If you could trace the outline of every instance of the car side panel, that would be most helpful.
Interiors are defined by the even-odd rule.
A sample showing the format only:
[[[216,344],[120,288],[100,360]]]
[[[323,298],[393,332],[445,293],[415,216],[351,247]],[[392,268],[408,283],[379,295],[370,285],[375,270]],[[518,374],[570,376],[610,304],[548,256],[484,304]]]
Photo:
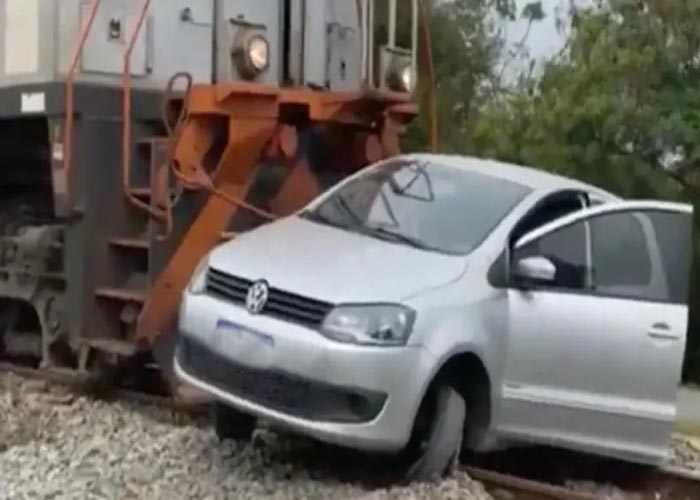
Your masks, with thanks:
[[[488,374],[491,388],[491,416],[496,415],[501,397],[501,376],[503,372],[506,356],[508,329],[508,304],[506,291],[493,289],[486,280],[480,260],[482,256],[474,256],[469,262],[468,271],[460,281],[413,298],[408,304],[421,311],[410,343],[424,347],[437,359],[431,378],[424,380],[423,394],[439,369],[452,357],[462,353],[472,353],[481,360]]]
[[[649,201],[623,203],[603,209],[592,209],[580,215],[580,220],[623,211],[675,214],[680,217],[670,224],[660,219],[655,222],[662,227],[671,226],[670,232],[662,229],[662,240],[657,240],[650,223],[644,225],[654,269],[650,289],[617,287],[606,284],[599,290],[571,290],[535,287],[509,290],[510,333],[501,407],[497,428],[503,435],[538,442],[544,442],[641,462],[657,463],[666,458],[676,410],[677,386],[680,380],[687,324],[687,307],[683,298],[683,280],[688,278],[682,267],[667,267],[675,260],[671,254],[662,257],[657,241],[664,241],[665,251],[672,249],[676,260],[687,258],[673,250],[690,245],[690,228],[681,229],[683,224],[690,225],[689,206]],[[571,223],[563,220],[536,231],[526,239],[533,241]],[[671,289],[661,268],[663,261],[675,284]]]
[[[679,374],[677,361],[682,355],[683,341],[655,341],[647,334],[652,324],[664,320],[679,332],[685,330],[684,307],[668,305],[545,291],[524,292],[513,290],[509,294],[513,321],[500,420],[497,425],[499,431],[532,440],[570,446],[638,461],[657,462],[665,457],[668,437],[675,417],[675,401],[667,396],[676,390],[670,386],[668,372]]]

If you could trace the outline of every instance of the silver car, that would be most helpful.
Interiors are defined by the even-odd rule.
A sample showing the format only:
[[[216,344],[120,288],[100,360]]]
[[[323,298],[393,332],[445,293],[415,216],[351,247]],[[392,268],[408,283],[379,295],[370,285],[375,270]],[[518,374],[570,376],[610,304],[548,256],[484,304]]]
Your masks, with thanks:
[[[216,248],[200,263],[182,299],[175,370],[180,379],[212,395],[216,401],[216,430],[221,438],[246,439],[260,420],[334,444],[393,455],[408,479],[424,479],[449,472],[463,450],[485,450],[522,443],[546,444],[649,464],[664,462],[676,413],[676,398],[685,346],[690,265],[692,207],[660,201],[624,201],[596,187],[533,169],[474,158],[422,154],[400,156],[375,164],[342,181],[296,214],[257,229]]]

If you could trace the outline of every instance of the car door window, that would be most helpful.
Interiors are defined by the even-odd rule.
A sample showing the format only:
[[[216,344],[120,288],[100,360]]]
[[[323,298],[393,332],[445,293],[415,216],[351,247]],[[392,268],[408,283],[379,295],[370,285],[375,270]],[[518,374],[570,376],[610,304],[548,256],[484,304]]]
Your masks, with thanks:
[[[518,223],[512,232],[510,239],[511,243],[516,242],[521,237],[531,231],[561,217],[582,209],[585,207],[582,193],[574,191],[562,191],[549,196],[543,200]]]
[[[591,232],[591,245],[593,264],[594,287],[597,293],[604,295],[622,295],[628,297],[651,297],[659,291],[653,291],[652,265],[647,238],[642,224],[643,220],[639,214],[623,212],[593,218],[590,222]]]
[[[614,296],[626,298],[681,303],[685,303],[688,294],[687,277],[690,272],[690,250],[692,243],[687,216],[669,212],[649,211],[626,211],[602,215],[590,219],[593,268],[593,284],[596,295]]]
[[[556,230],[517,249],[514,254],[514,262],[527,257],[538,256],[547,257],[555,266],[556,270],[554,282],[547,285],[548,287],[576,291],[580,291],[589,288],[590,282],[590,268],[586,245],[587,229],[585,222],[578,222]]]
[[[556,266],[555,282],[547,284],[547,288],[584,291],[600,296],[683,304],[687,303],[689,276],[691,269],[692,231],[691,214],[671,211],[646,209],[608,212],[586,218],[554,230],[514,250],[513,263],[527,257],[539,256],[546,257]]]

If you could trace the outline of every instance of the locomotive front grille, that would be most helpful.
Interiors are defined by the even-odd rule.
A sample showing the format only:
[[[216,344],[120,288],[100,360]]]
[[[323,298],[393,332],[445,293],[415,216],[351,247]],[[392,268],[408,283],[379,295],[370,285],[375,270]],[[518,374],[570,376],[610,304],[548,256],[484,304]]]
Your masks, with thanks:
[[[332,304],[270,287],[268,299],[260,314],[267,315],[285,321],[298,324],[312,328],[319,328],[328,314],[334,308]],[[206,283],[206,291],[210,294],[241,306],[245,307],[247,294],[254,282],[249,280],[226,273],[210,267],[207,272]]]

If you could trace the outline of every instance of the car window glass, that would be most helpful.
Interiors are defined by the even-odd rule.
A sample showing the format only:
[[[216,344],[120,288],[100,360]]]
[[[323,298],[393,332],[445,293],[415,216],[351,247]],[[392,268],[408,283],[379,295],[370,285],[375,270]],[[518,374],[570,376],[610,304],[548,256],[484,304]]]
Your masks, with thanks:
[[[594,274],[594,284],[596,291],[603,293],[621,293],[647,296],[652,283],[652,265],[647,240],[638,214],[627,212],[610,214],[591,219],[591,244]]]
[[[510,238],[511,244],[516,242],[524,235],[552,221],[584,208],[578,193],[572,192],[567,193],[559,193],[547,199],[524,217],[516,226]]]
[[[666,278],[668,290],[667,302],[683,304],[687,304],[689,296],[690,277],[692,269],[693,230],[692,215],[688,213],[678,213],[655,211],[646,214],[653,226],[655,242],[659,248],[663,268]]]
[[[594,286],[597,294],[627,298],[679,302],[685,302],[687,298],[690,267],[691,238],[689,217],[675,212],[651,211],[630,211],[603,215],[591,219],[591,243],[594,274]]]
[[[450,254],[465,255],[474,250],[518,203],[532,191],[529,187],[494,176],[436,163],[401,160],[371,169],[334,191],[316,208],[302,215],[346,230],[359,232],[370,236]]]
[[[556,267],[555,281],[549,287],[573,290],[585,290],[588,285],[589,267],[587,263],[586,252],[586,222],[579,222],[554,231],[516,250],[515,255],[516,260],[533,256],[542,256],[548,258]]]

